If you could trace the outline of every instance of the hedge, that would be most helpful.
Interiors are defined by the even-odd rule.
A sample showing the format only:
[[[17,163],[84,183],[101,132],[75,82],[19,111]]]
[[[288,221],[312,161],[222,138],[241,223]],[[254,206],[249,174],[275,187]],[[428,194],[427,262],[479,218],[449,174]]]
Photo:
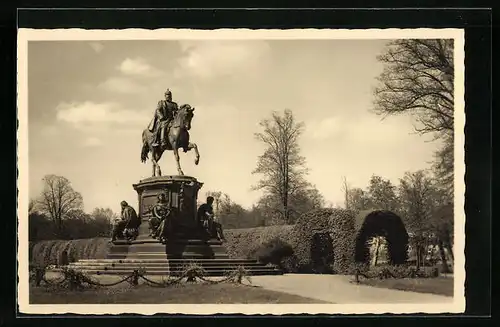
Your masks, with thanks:
[[[224,231],[225,236],[228,242],[224,244],[231,258],[255,258],[256,253],[262,245],[274,239],[279,239],[288,242],[293,225],[284,225],[280,226],[272,226],[238,229],[232,229]]]
[[[32,263],[42,265],[57,265],[64,264],[82,259],[105,259],[109,248],[109,238],[92,238],[90,239],[64,240],[55,240],[41,241],[33,245],[31,256]]]
[[[318,209],[301,215],[294,226],[289,241],[294,250],[294,258],[297,262],[295,264],[299,270],[307,270],[314,269],[314,257],[316,249],[313,240],[315,234],[323,235],[329,235],[329,240],[331,240],[331,248],[333,251],[333,255],[324,257],[324,265],[329,267],[333,273],[347,274],[353,272],[354,262],[355,226],[355,213],[349,210],[337,208],[330,208],[326,209]]]

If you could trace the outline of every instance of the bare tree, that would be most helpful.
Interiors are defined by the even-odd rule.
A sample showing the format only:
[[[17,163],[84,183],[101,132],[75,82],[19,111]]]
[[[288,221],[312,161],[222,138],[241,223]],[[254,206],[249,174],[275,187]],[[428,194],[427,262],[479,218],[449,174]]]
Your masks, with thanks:
[[[62,223],[65,218],[74,211],[83,209],[83,202],[81,194],[77,192],[73,189],[69,180],[65,177],[54,175],[47,175],[43,178],[44,188],[38,202],[41,210],[52,220],[58,234],[62,233]]]
[[[416,120],[415,130],[422,134],[433,134],[436,139],[442,139],[444,143],[441,149],[435,153],[436,157],[435,168],[436,175],[444,186],[451,192],[453,187],[453,141],[454,119],[454,46],[453,40],[445,39],[406,39],[389,42],[385,52],[377,58],[384,64],[384,70],[378,78],[379,83],[375,89],[375,112],[383,116],[410,113]]]
[[[453,40],[431,39],[405,39],[393,41],[389,44],[385,52],[377,58],[385,64],[384,70],[378,78],[380,84],[375,90],[375,111],[380,114],[387,115],[403,113],[410,113],[415,115],[420,126],[414,126],[418,132],[425,133],[452,134],[454,117],[454,83]]]
[[[345,176],[344,176],[342,180],[343,180],[341,189],[344,194],[344,204],[346,209],[351,209],[352,207],[350,201],[350,187]]]
[[[290,210],[289,206],[291,198],[298,192],[309,186],[304,177],[307,172],[305,165],[305,158],[300,155],[300,149],[298,143],[298,139],[303,131],[304,125],[302,122],[296,122],[292,112],[293,111],[286,109],[282,115],[273,111],[271,119],[266,119],[260,122],[263,131],[255,134],[256,139],[265,144],[266,148],[265,152],[258,159],[257,166],[252,173],[262,175],[262,179],[252,188],[255,190],[264,190],[267,195],[272,195],[279,199],[281,208],[279,209],[286,223],[290,221]]]

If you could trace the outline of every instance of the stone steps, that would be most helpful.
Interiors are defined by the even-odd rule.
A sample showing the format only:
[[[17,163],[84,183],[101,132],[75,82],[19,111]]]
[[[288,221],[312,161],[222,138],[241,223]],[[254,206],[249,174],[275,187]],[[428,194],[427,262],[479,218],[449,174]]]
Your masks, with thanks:
[[[67,266],[74,267],[107,267],[109,268],[116,267],[139,268],[147,266],[150,269],[158,269],[167,267],[180,267],[190,264],[188,263],[146,263],[148,264],[140,263],[124,263],[120,264],[110,263],[82,263],[76,262]],[[236,267],[240,266],[252,268],[253,267],[261,267],[263,264],[255,263],[241,263],[237,264],[225,263],[207,263],[199,265],[205,268],[214,268],[223,266],[226,267]]]
[[[66,267],[91,274],[120,275],[126,275],[131,273],[137,269],[145,269],[147,275],[177,275],[183,271],[187,265],[194,263],[202,267],[208,276],[221,276],[233,271],[241,266],[251,275],[271,275],[282,274],[282,272],[276,268],[267,266],[254,260],[242,259],[201,259],[197,260],[183,259],[165,259],[164,257],[160,259],[122,259],[118,260],[108,259],[86,259],[71,263]]]
[[[193,262],[198,263],[228,263],[232,264],[247,263],[253,263],[258,261],[247,259],[198,259],[194,260],[184,259],[168,259],[164,257],[160,259],[150,259],[146,260],[142,259],[118,259],[120,260],[112,259],[81,259],[72,263],[143,263],[147,262],[149,264],[158,263],[162,264],[183,263]]]
[[[111,253],[107,255],[107,259],[113,259],[117,260],[122,259],[159,259],[166,258],[170,257],[167,254],[159,252],[131,252],[126,254],[116,253]],[[198,253],[192,252],[182,252],[182,258],[195,260],[202,259],[206,258],[206,255]],[[224,253],[215,253],[211,255],[215,259],[227,259],[229,258],[228,254]]]
[[[90,275],[120,275],[125,276],[131,274],[133,270],[116,270],[82,269],[77,270]],[[249,271],[249,276],[268,275],[281,275],[282,273],[281,271],[270,268],[272,269],[253,269]],[[152,276],[166,276],[171,275],[175,276],[181,274],[179,273],[183,271],[170,271],[166,270],[162,271],[161,270],[155,271],[150,271],[146,270],[145,276],[151,275]],[[228,270],[222,270],[214,270],[206,271],[206,276],[215,277],[220,276],[224,276],[228,274]]]

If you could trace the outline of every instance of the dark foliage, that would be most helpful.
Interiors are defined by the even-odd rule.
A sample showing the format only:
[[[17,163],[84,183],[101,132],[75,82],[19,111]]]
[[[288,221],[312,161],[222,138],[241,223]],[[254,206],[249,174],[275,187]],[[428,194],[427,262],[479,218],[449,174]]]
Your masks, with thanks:
[[[334,255],[333,240],[328,232],[319,233],[313,234],[310,251],[311,263],[313,272],[318,273],[331,273],[332,271],[331,266],[334,262]]]
[[[382,236],[386,238],[387,242],[389,259],[390,263],[396,265],[405,263],[408,257],[408,234],[404,225],[400,217],[393,212],[378,210],[372,212],[366,216],[356,238],[355,257],[356,262],[366,263],[369,259],[369,250],[366,244],[368,239],[375,236]]]
[[[275,238],[263,244],[256,252],[256,256],[259,261],[266,264],[271,263],[277,265],[281,267],[282,265],[282,260],[286,257],[293,255],[293,249],[289,244],[279,238]]]

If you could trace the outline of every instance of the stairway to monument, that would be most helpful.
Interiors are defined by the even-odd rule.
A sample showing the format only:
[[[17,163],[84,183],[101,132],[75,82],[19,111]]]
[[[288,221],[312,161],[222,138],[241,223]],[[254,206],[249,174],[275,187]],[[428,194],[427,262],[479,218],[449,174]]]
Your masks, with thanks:
[[[206,276],[223,276],[239,267],[243,267],[250,275],[279,275],[284,273],[280,270],[263,264],[251,259],[237,259],[229,258],[223,243],[217,240],[179,240],[164,244],[155,239],[144,237],[133,242],[119,241],[115,242],[110,248],[106,259],[84,259],[69,263],[67,267],[75,270],[94,275],[128,275],[137,269],[144,269],[147,275],[168,275],[175,276],[180,274],[190,265],[195,264],[202,267]]]
[[[207,240],[206,232],[200,228],[196,213],[197,201],[197,194],[203,183],[198,182],[195,177],[184,176],[164,176],[147,178],[132,186],[138,192],[139,206],[138,215],[141,219],[137,239],[131,242],[125,241],[115,241],[109,249],[106,259],[85,259],[70,263],[67,267],[90,274],[123,275],[130,275],[134,270],[144,268],[146,275],[177,275],[185,270],[186,266],[195,263],[201,266],[208,276],[221,276],[240,267],[244,268],[252,275],[270,275],[283,274],[280,270],[260,263],[255,260],[239,259],[230,258],[222,242],[213,239]],[[149,236],[148,220],[151,215],[149,207],[156,202],[159,194],[166,194],[174,212],[175,230],[176,235],[172,241],[163,244]]]
[[[202,267],[206,276],[223,276],[241,266],[251,275],[281,275],[282,271],[259,263],[255,260],[235,259],[200,259],[196,260],[188,259],[89,259],[87,260],[81,260],[69,264],[68,267],[88,274],[101,275],[128,275],[137,269],[145,269],[145,275],[169,275],[174,276],[179,275],[184,271],[186,266],[194,263]]]

